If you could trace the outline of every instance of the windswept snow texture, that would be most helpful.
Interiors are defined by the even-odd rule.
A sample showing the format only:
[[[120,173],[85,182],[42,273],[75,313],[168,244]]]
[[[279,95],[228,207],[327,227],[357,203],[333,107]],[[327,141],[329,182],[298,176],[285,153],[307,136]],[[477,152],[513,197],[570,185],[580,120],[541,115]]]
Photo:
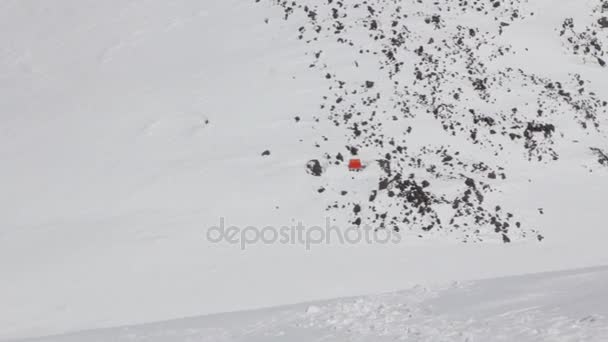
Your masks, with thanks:
[[[446,286],[419,286],[396,293],[342,299],[248,312],[223,314],[129,327],[125,327],[31,340],[40,342],[121,341],[156,341],[160,342],[179,341],[261,341],[313,342],[318,341],[427,341],[431,342],[500,341],[574,341],[599,342],[608,340],[608,268],[596,268],[583,270],[450,284]]]

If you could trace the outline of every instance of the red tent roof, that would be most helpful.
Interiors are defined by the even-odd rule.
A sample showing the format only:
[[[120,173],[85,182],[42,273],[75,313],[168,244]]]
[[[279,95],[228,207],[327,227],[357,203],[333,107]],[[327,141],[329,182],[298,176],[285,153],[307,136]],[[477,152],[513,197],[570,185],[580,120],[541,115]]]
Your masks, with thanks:
[[[362,163],[360,159],[350,159],[348,166],[350,170],[359,170],[363,168],[363,167]]]

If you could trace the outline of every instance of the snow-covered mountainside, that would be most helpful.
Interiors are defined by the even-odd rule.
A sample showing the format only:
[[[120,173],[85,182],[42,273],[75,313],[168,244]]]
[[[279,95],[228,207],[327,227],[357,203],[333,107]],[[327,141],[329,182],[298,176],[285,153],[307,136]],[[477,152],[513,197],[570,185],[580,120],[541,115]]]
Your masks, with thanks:
[[[395,293],[341,299],[245,312],[214,315],[137,326],[98,330],[31,340],[48,342],[109,341],[364,341],[601,341],[608,340],[608,289],[605,285],[608,280],[608,269],[604,267],[577,271],[532,275],[475,282],[457,282],[443,286],[419,286]]]
[[[495,0],[491,1],[353,0],[104,0],[0,0],[0,341],[123,326],[139,326],[72,335],[67,340],[293,340],[402,338],[406,340],[606,340],[606,271],[602,268],[504,279],[499,277],[608,265],[605,205],[608,188],[608,1],[600,0]],[[349,171],[349,160],[363,161],[362,171]],[[258,309],[304,302],[317,302],[285,308]]]

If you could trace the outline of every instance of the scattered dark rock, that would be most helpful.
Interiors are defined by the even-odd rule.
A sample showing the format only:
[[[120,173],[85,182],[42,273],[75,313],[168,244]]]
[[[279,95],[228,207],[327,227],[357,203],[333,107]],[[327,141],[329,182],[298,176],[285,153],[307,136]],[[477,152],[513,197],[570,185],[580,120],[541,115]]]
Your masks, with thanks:
[[[608,167],[608,152],[606,152],[598,148],[592,147],[589,149],[598,157],[598,161],[601,165],[606,166]]]
[[[558,117],[570,118],[584,130],[598,129],[598,118],[605,114],[606,101],[601,101],[579,74],[556,80],[507,66],[497,71],[487,65],[518,52],[497,36],[529,15],[521,11],[521,1],[413,1],[406,10],[401,3],[376,0],[352,3],[335,0],[306,5],[301,0],[269,1],[283,8],[284,20],[299,20],[295,36],[310,46],[311,66],[329,87],[319,103],[320,112],[313,124],[322,120],[344,131],[349,156],[330,149],[321,151],[330,165],[340,165],[351,156],[357,156],[361,150],[376,153],[381,175],[377,176],[378,188],[369,193],[369,201],[362,200],[357,192],[335,191],[341,195],[326,210],[354,210],[358,226],[364,221],[381,229],[407,229],[421,232],[439,230],[464,236],[462,240],[479,242],[486,238],[483,232],[490,226],[496,238],[509,243],[512,239],[539,236],[535,230],[525,226],[510,213],[485,198],[495,190],[495,179],[506,179],[503,150],[507,146],[521,146],[522,156],[532,162],[558,160],[557,143],[564,140],[562,121],[553,120]],[[407,126],[407,120],[425,114],[434,119],[447,134],[460,137],[495,156],[488,165],[453,148],[439,147],[434,140],[421,147],[412,147],[407,140],[413,128]],[[324,59],[329,43],[367,58],[358,58],[354,63],[378,68],[373,81],[350,81],[341,68]],[[566,20],[560,33],[577,54],[589,56],[588,61],[605,60],[605,43],[590,32],[577,32],[572,20]],[[451,10],[494,21],[494,27],[477,25],[474,21],[455,26]],[[455,191],[449,195],[442,193],[440,187],[431,187],[427,179],[443,181],[458,180]],[[324,170],[317,160],[307,163],[307,172],[320,177]],[[440,220],[437,210],[446,205],[451,208],[447,219]],[[503,108],[504,98],[511,93],[515,108]],[[375,90],[377,82],[392,89],[380,93]],[[403,129],[394,134],[390,127],[404,124]],[[362,28],[366,28],[365,34],[349,34]],[[314,146],[326,149],[319,138]],[[291,16],[299,10],[303,15]],[[421,41],[420,36],[433,37]],[[417,25],[422,20],[428,25]],[[599,19],[596,30],[602,26]]]
[[[323,172],[323,168],[318,160],[311,160],[306,164],[307,172],[310,174],[317,177],[321,176]]]

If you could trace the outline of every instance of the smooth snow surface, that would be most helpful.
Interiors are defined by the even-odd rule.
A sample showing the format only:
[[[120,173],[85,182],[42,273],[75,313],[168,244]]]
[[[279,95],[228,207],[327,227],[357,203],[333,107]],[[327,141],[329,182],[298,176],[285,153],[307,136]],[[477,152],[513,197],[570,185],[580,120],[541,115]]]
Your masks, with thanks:
[[[550,119],[557,126],[553,144],[536,131],[529,142],[540,138],[539,153],[560,153],[557,160],[528,158],[522,142],[485,128],[478,134],[483,143],[469,141],[468,134],[448,132],[427,110],[424,100],[416,106],[409,100],[415,118],[401,116],[387,71],[376,60],[384,55],[356,53],[332,34],[309,42],[298,38],[300,27],[313,34],[301,7],[285,20],[285,4],[276,0],[0,0],[0,341],[137,325],[49,339],[63,341],[381,340],[607,340],[608,274],[604,268],[518,278],[495,278],[608,265],[606,202],[608,192],[608,164],[599,163],[591,147],[608,152],[607,119],[600,102],[608,100],[608,70],[596,60],[604,55],[596,50],[574,54],[567,38],[570,33],[559,36],[566,18],[574,17],[576,32],[595,22],[602,1],[560,0],[503,1],[499,10],[519,5],[521,14],[498,35],[493,12],[444,15],[448,30],[475,24],[479,29],[467,46],[494,36],[497,44],[510,44],[510,52],[487,61],[488,74],[519,67],[543,79],[560,80],[581,103],[549,98]],[[432,157],[448,160],[431,152],[420,156],[423,166],[411,161],[399,165],[404,180],[415,174],[404,194],[438,193],[432,205],[446,229],[420,229],[420,221],[402,224],[400,244],[315,244],[308,250],[302,244],[215,244],[206,239],[208,229],[225,218],[226,225],[263,227],[303,224],[324,226],[328,216],[341,229],[347,229],[359,214],[352,207],[364,202],[361,216],[378,219],[385,211],[400,219],[399,196],[380,191],[373,208],[366,204],[386,171],[379,166],[391,145],[365,147],[350,127],[332,123],[327,102],[348,93],[341,105],[360,103],[361,90],[383,93],[374,125],[383,121],[385,137],[413,125],[412,135],[404,137],[409,152],[448,150],[463,163],[427,167]],[[473,122],[464,108],[500,108],[505,116],[513,106],[534,117],[539,92],[554,93],[524,80],[509,81],[485,102],[478,97],[461,66],[470,66],[464,48],[448,63],[445,99],[463,89],[455,113],[464,113],[465,127]],[[448,32],[424,21],[447,1],[411,1],[407,58],[421,58],[413,49],[437,33],[436,48]],[[470,178],[478,191],[487,182],[483,203],[474,202],[457,226],[448,222],[454,210],[450,195],[482,202],[479,196],[470,195]],[[345,146],[361,145],[360,157],[370,166],[358,174],[335,162],[338,151],[347,159],[351,156]],[[366,31],[346,31],[346,37],[371,49],[383,49]],[[302,1],[332,19],[331,7],[363,1]],[[352,14],[347,19],[342,8],[335,14],[345,25],[371,25]],[[309,160],[321,160],[325,172],[318,178],[306,172]],[[508,175],[489,180],[485,168],[466,169],[481,162]],[[473,222],[477,212],[500,216],[501,223]],[[400,82],[414,81],[413,64],[404,64]],[[317,303],[229,314],[221,314],[308,302]],[[598,117],[585,118],[580,111],[590,105]],[[574,118],[599,123],[583,129]],[[584,91],[579,92],[574,73],[584,80]],[[421,94],[428,90],[419,84],[412,88]],[[499,123],[511,130],[511,117]],[[367,115],[370,107],[354,107]]]

